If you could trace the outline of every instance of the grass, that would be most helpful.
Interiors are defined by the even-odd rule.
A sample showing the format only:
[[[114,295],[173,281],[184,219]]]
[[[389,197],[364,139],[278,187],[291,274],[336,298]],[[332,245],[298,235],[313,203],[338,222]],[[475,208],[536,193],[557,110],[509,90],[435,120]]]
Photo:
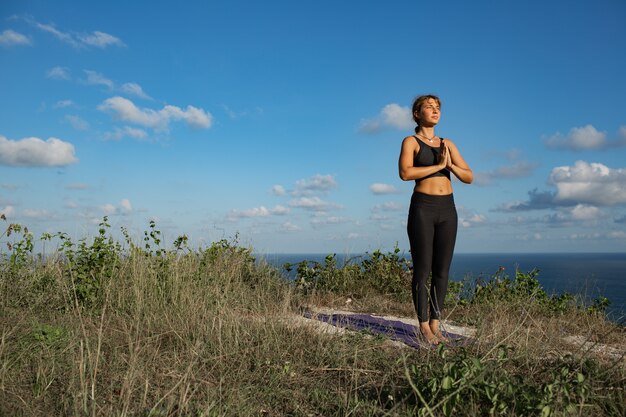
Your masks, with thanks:
[[[625,415],[625,359],[602,356],[564,342],[562,337],[574,333],[594,342],[625,346],[624,328],[605,319],[600,305],[590,309],[572,296],[565,301],[543,295],[530,272],[514,279],[500,276],[479,289],[470,285],[451,289],[447,305],[448,319],[477,328],[476,340],[464,348],[424,350],[401,348],[362,333],[322,334],[291,319],[304,304],[345,308],[349,297],[351,310],[412,316],[407,266],[393,253],[376,252],[359,265],[337,266],[331,255],[324,264],[308,264],[294,284],[287,282],[279,271],[252,258],[250,248],[240,247],[236,241],[221,241],[199,250],[188,249],[182,235],[171,250],[163,250],[158,229],[152,223],[140,246],[127,237],[122,244],[111,239],[106,217],[95,238],[72,242],[63,234],[42,237],[57,246],[56,254],[43,259],[33,255],[33,237],[22,226],[10,225],[2,239],[11,246],[0,265],[0,415],[145,416],[243,416],[582,415]]]

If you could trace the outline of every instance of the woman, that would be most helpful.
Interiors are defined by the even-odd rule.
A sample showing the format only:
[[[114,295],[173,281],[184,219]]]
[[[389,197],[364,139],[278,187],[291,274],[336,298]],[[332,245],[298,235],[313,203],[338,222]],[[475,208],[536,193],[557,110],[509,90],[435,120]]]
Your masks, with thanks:
[[[454,174],[460,181],[470,184],[473,179],[473,173],[452,141],[435,135],[435,128],[440,118],[441,101],[436,95],[426,95],[415,98],[412,109],[413,118],[417,125],[414,136],[408,136],[403,140],[399,161],[399,176],[403,181],[416,180],[409,211],[407,230],[409,238],[413,265],[412,292],[414,304],[419,321],[420,334],[429,344],[436,344],[447,340],[441,335],[440,318],[448,284],[448,276],[456,239],[457,227],[457,214],[454,202],[450,173]],[[426,284],[430,272],[432,272],[431,288],[427,289]]]

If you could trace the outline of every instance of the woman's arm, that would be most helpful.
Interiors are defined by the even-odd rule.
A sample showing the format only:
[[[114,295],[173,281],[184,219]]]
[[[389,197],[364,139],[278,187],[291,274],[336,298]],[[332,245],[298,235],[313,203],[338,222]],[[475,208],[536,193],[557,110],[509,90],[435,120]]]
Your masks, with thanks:
[[[452,141],[446,139],[444,142],[448,149],[448,155],[446,168],[452,172],[457,178],[463,182],[468,184],[472,183],[473,179],[473,173],[472,171],[461,155],[456,146]]]
[[[399,162],[399,175],[402,180],[407,181],[420,179],[446,168],[446,158],[441,158],[440,164],[424,167],[414,167],[414,155],[419,149],[419,145],[417,141],[412,135],[403,139]]]

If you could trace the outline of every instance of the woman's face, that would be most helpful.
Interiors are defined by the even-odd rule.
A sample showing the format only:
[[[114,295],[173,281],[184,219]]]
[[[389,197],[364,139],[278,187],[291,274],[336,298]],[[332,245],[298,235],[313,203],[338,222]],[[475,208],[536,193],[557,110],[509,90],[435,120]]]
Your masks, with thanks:
[[[435,99],[429,98],[422,105],[419,112],[416,116],[419,120],[419,124],[423,126],[433,126],[437,124],[439,120],[440,116],[440,106]]]

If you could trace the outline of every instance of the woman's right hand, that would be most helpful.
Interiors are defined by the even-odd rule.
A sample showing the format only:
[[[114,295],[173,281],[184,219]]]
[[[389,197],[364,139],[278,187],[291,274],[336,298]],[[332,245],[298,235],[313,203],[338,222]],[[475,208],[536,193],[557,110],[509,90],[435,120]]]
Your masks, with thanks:
[[[451,164],[450,155],[449,149],[448,148],[446,144],[444,142],[442,152],[440,153],[438,167],[442,169],[444,169],[449,165]]]

